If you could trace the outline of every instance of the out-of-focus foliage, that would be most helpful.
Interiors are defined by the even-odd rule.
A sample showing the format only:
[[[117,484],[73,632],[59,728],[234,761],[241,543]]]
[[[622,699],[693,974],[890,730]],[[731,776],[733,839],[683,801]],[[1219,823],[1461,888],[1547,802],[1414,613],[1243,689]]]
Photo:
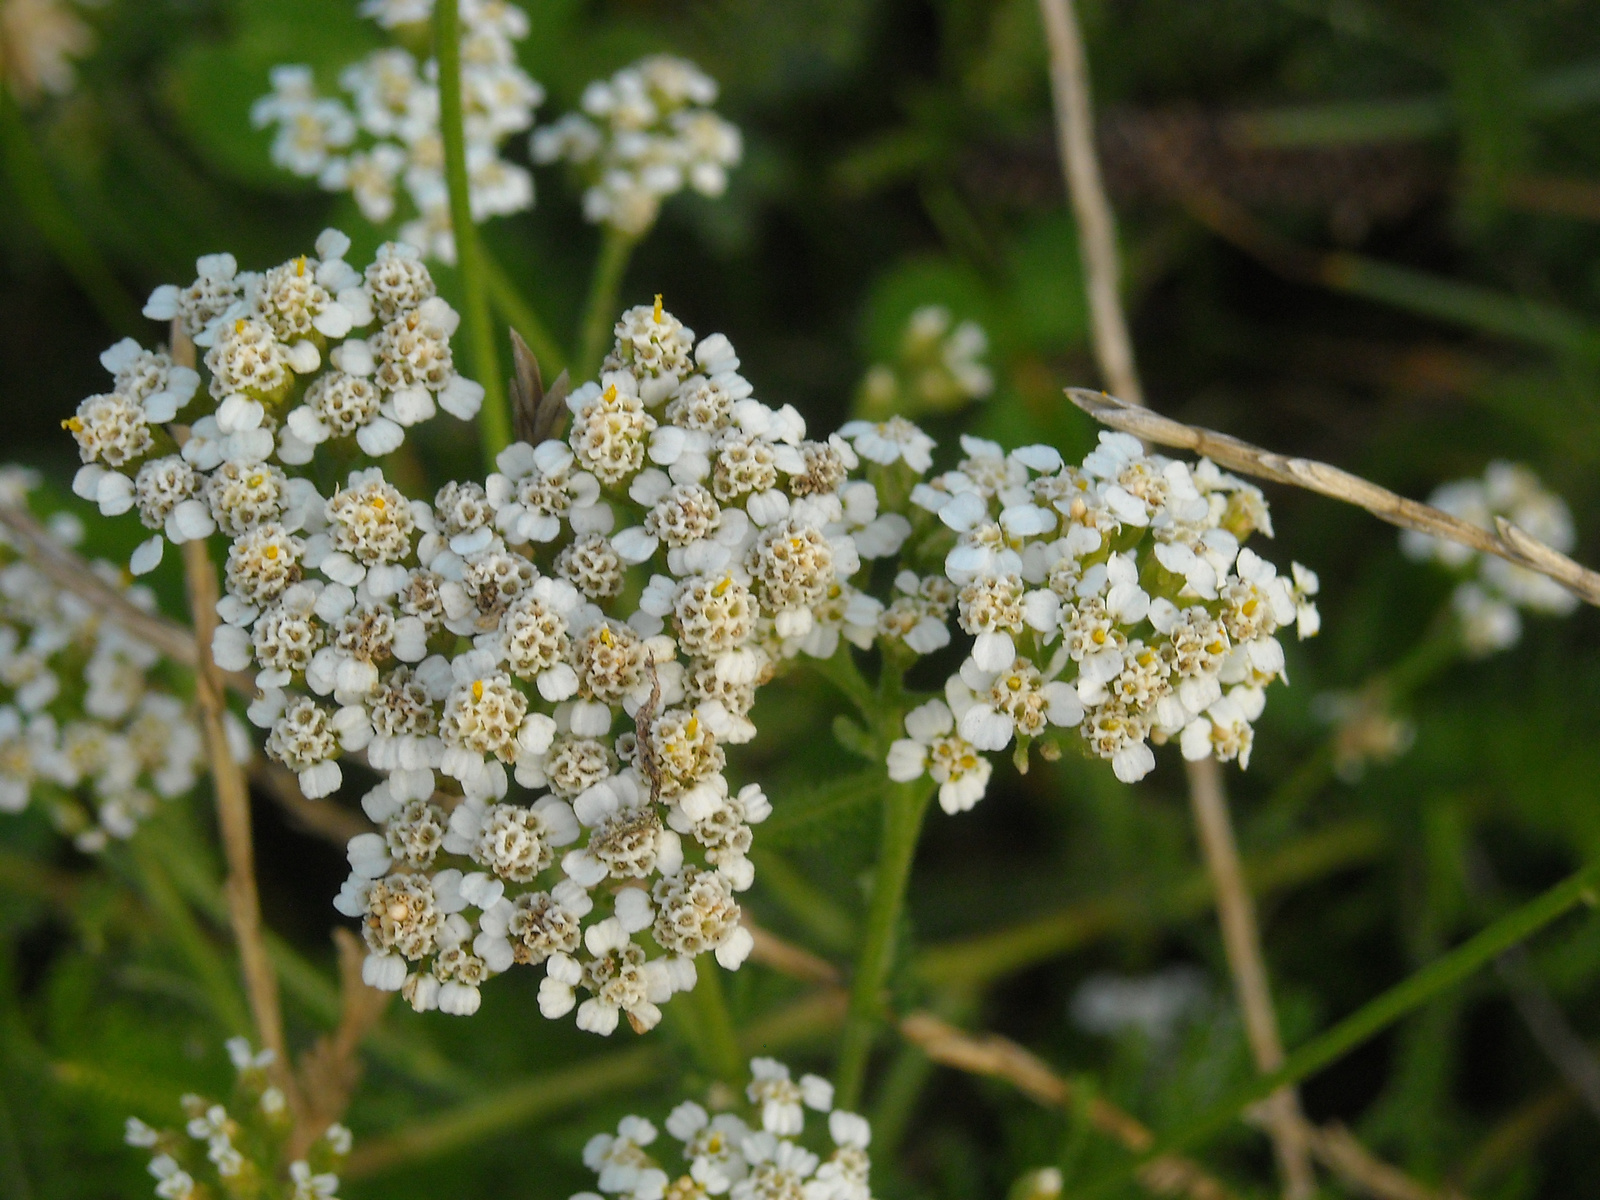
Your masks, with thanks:
[[[1151,404],[1172,415],[1342,465],[1417,497],[1500,458],[1527,462],[1576,514],[1579,560],[1600,562],[1600,9],[1594,0],[1090,0],[1083,4],[1108,177],[1119,209],[1133,327]],[[658,293],[693,328],[726,332],[767,404],[794,403],[819,430],[842,420],[870,363],[890,361],[912,311],[934,303],[988,331],[994,392],[969,410],[927,422],[943,442],[960,430],[1082,454],[1094,432],[1061,398],[1062,385],[1094,383],[1076,244],[1055,157],[1035,0],[531,0],[521,62],[550,92],[542,118],[574,108],[585,84],[654,51],[690,56],[723,85],[719,109],[744,129],[745,158],[723,199],[675,198],[629,268],[624,304]],[[1229,773],[1245,857],[1258,866],[1266,949],[1290,1045],[1354,1008],[1600,850],[1600,620],[1530,618],[1515,648],[1478,660],[1443,651],[1451,580],[1401,554],[1392,529],[1305,494],[1273,494],[1279,551],[1322,572],[1323,637],[1288,650],[1292,686],[1270,708],[1249,774]],[[1002,772],[977,811],[931,821],[916,866],[906,930],[919,948],[895,976],[896,996],[1011,1035],[1160,1128],[1176,1127],[1250,1072],[1173,755],[1138,789],[1076,759]],[[0,822],[0,1197],[145,1195],[142,1156],[119,1145],[123,1115],[172,1124],[181,1091],[224,1092],[231,1074],[220,1045],[239,1019],[207,812],[166,805],[134,842],[91,862],[57,843],[38,811]],[[349,0],[109,0],[80,10],[97,37],[75,90],[3,114],[30,138],[57,194],[128,296],[191,277],[195,255],[226,248],[253,265],[283,260],[331,223],[352,233],[359,262],[383,239],[352,206],[274,168],[247,111],[275,62],[310,62],[323,88],[379,38]],[[687,1056],[672,1039],[604,1044],[533,1016],[534,993],[507,979],[470,1023],[394,1009],[371,1044],[343,1196],[563,1197],[589,1184],[580,1147],[624,1112],[666,1112]],[[1521,1021],[1504,977],[1487,971],[1310,1082],[1305,1105],[1418,1176],[1498,1200],[1590,1197],[1600,1165],[1600,1117],[1578,1102]],[[772,929],[845,962],[852,947],[878,826],[830,693],[792,676],[757,709],[762,736],[733,766],[773,796],[750,907]],[[1120,1154],[1010,1091],[886,1052],[873,1090],[875,1188],[886,1197],[999,1197],[1026,1171],[1063,1160],[1071,1178],[1090,1177]],[[45,465],[63,486],[73,464],[58,422],[102,383],[97,354],[118,334],[50,252],[11,153],[0,189],[0,362],[6,363],[6,456]],[[343,855],[261,803],[257,820],[266,919],[280,938],[292,1038],[303,1044],[337,1016],[330,930]],[[487,225],[486,243],[559,338],[573,341],[597,238],[556,170],[540,170],[534,213]],[[1600,920],[1580,914],[1533,942],[1527,972],[1587,1041],[1600,1045]],[[1071,1015],[1083,981],[1106,972],[1139,977],[1189,963],[1205,982],[1163,1028],[1089,1032]],[[1404,719],[1393,760],[1331,749],[1328,716],[1373,709]],[[1266,1143],[1241,1126],[1209,1158],[1249,1195],[1271,1179]],[[751,1028],[801,989],[749,968],[732,980],[734,1013]],[[421,445],[429,463],[474,464],[477,449],[461,434]],[[826,1063],[832,1032],[818,1028],[784,1053]],[[997,935],[1022,925],[1055,930],[1012,955]]]

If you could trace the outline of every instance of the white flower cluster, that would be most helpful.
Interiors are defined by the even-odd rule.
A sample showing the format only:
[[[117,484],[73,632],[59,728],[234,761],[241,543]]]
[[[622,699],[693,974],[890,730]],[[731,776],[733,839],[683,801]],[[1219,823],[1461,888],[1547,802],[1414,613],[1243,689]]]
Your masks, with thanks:
[[[72,0],[0,0],[0,86],[6,86],[19,101],[28,102],[43,94],[66,95],[76,83],[74,60],[85,56],[95,45],[94,33],[80,17]]]
[[[148,1171],[157,1181],[154,1193],[163,1200],[197,1200],[212,1196],[261,1196],[289,1200],[337,1200],[339,1180],[334,1171],[352,1149],[352,1134],[342,1124],[329,1125],[304,1157],[288,1164],[286,1178],[279,1177],[277,1160],[261,1160],[288,1134],[291,1120],[284,1094],[268,1081],[266,1070],[275,1059],[270,1049],[254,1054],[247,1040],[235,1037],[226,1046],[237,1073],[234,1111],[194,1094],[185,1094],[180,1101],[187,1120],[182,1132],[156,1130],[135,1116],[126,1120],[124,1139],[128,1145],[153,1152]]]
[[[994,376],[983,360],[988,350],[988,339],[982,327],[970,319],[955,323],[950,310],[938,304],[917,308],[908,319],[894,365],[879,363],[870,367],[860,387],[863,412],[913,414],[929,411],[948,411],[991,394]]]
[[[0,813],[24,810],[36,793],[50,798],[52,818],[83,852],[99,851],[111,838],[127,839],[160,798],[171,799],[193,789],[203,760],[202,740],[187,708],[162,677],[159,652],[110,621],[75,592],[58,586],[18,553],[0,529]],[[0,504],[24,509],[36,477],[21,467],[0,467]],[[81,524],[69,514],[58,514],[45,529],[65,549],[81,537]],[[156,600],[146,588],[126,587],[123,595],[134,605],[153,612]],[[111,587],[122,587],[116,568],[100,562],[94,567]]]
[[[833,1085],[812,1074],[793,1081],[788,1067],[770,1058],[756,1058],[750,1064],[752,1079],[745,1092],[750,1105],[749,1119],[727,1111],[713,1115],[693,1100],[677,1105],[664,1122],[666,1131],[679,1145],[677,1153],[660,1161],[649,1152],[660,1136],[654,1124],[638,1115],[622,1118],[616,1134],[599,1134],[590,1139],[583,1152],[584,1164],[598,1174],[598,1192],[577,1193],[571,1200],[601,1200],[600,1193],[622,1200],[699,1200],[726,1195],[732,1200],[871,1200],[869,1144],[872,1130],[864,1117],[833,1107]],[[826,1115],[829,1145],[818,1147],[826,1156],[804,1146],[806,1109]]]
[[[586,219],[636,237],[647,231],[656,219],[662,201],[688,186],[708,197],[720,196],[726,188],[727,172],[743,156],[740,130],[709,109],[719,92],[715,81],[685,59],[655,54],[617,72],[610,79],[592,82],[583,93],[580,112],[571,113],[532,133],[531,154],[536,163],[570,162],[586,186],[582,204]]]
[[[901,417],[883,423],[851,422],[841,430],[862,458],[903,475],[885,494],[910,494],[915,554],[940,566],[924,575],[908,567],[895,580],[895,595],[876,620],[878,635],[916,655],[947,645],[949,615],[974,642],[943,696],[912,709],[888,759],[890,778],[905,782],[927,774],[939,783],[940,804],[951,813],[969,808],[984,794],[992,767],[983,753],[1025,747],[1059,729],[1077,729],[1092,753],[1110,761],[1119,780],[1136,782],[1155,765],[1151,746],[1178,737],[1185,757],[1248,761],[1266,684],[1285,675],[1279,627],[1297,625],[1301,637],[1317,632],[1316,576],[1296,563],[1291,580],[1241,542],[1253,532],[1272,533],[1261,492],[1204,461],[1196,467],[1148,453],[1127,434],[1101,433],[1099,446],[1075,469],[1050,447],[1030,446],[1007,453],[994,443],[964,436],[959,467],[926,481],[933,440]]]
[[[609,1034],[624,1015],[639,1030],[657,1023],[662,1001],[695,983],[694,957],[710,950],[725,968],[737,968],[751,948],[735,896],[752,884],[751,831],[770,811],[758,785],[734,791],[724,778],[725,746],[750,740],[755,691],[787,656],[833,654],[842,632],[867,645],[875,609],[858,618],[848,581],[868,558],[896,552],[910,523],[877,514],[874,488],[846,477],[858,460],[844,441],[810,442],[798,413],[757,402],[726,337],[696,337],[657,303],[624,313],[601,378],[572,392],[568,439],[509,446],[484,484],[448,483],[430,504],[403,496],[378,468],[354,472],[330,498],[265,466],[219,484],[231,493],[283,496],[282,512],[219,524],[233,535],[214,657],[226,670],[254,669],[262,693],[250,709],[271,757],[295,771],[307,796],[325,796],[342,782],[340,757],[359,750],[384,778],[363,803],[384,834],[354,838],[339,910],[364,920],[369,984],[403,992],[416,1008],[472,1013],[482,981],[520,962],[544,967],[540,1007],[553,1019],[576,1009],[580,1027]]]
[[[416,213],[400,230],[401,239],[441,262],[455,262],[441,131],[436,61],[422,62],[405,48],[378,50],[346,68],[338,79],[350,102],[318,95],[310,67],[297,64],[277,66],[271,73],[272,92],[255,101],[251,117],[257,127],[277,127],[271,155],[275,164],[300,176],[317,178],[324,189],[351,193],[366,219],[381,225],[394,217],[401,185]],[[545,91],[517,63],[514,43],[526,37],[530,28],[524,9],[505,0],[462,0],[462,84],[470,206],[475,222],[526,210],[535,202],[531,173],[500,155],[506,138],[531,126]],[[432,14],[432,0],[366,0],[360,11],[388,29],[426,22]]]
[[[1401,532],[1401,548],[1412,559],[1437,561],[1463,577],[1451,597],[1465,644],[1472,654],[1483,655],[1512,646],[1520,639],[1522,626],[1519,608],[1545,615],[1567,615],[1578,607],[1578,599],[1550,578],[1456,543],[1409,530]],[[1463,520],[1493,531],[1496,517],[1503,517],[1533,537],[1564,553],[1572,551],[1577,537],[1566,502],[1546,488],[1528,467],[1503,461],[1490,462],[1482,479],[1464,479],[1440,486],[1429,499],[1429,504]]]
[[[316,257],[301,256],[261,273],[241,272],[230,253],[202,257],[192,285],[158,287],[143,310],[152,319],[177,322],[204,352],[208,388],[197,404],[201,374],[126,338],[100,357],[114,381],[111,391],[85,399],[64,426],[74,435],[83,461],[72,488],[108,516],[135,510],[146,527],[156,532],[132,556],[135,575],[155,569],[166,541],[178,544],[221,531],[235,540],[229,563],[229,591],[234,613],[261,607],[299,577],[305,535],[323,522],[323,500],[310,480],[292,477],[283,469],[306,465],[324,441],[377,457],[400,447],[407,428],[434,416],[439,407],[464,421],[476,415],[484,390],[454,370],[450,339],[459,322],[413,248],[386,243],[363,273],[344,261],[349,238],[330,229],[317,238]],[[167,426],[181,415],[191,422],[185,431]]]

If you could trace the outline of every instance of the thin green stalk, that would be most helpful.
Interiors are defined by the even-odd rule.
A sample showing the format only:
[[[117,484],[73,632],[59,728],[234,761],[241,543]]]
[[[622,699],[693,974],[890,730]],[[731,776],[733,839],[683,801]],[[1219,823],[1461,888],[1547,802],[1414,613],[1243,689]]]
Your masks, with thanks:
[[[14,191],[29,220],[52,253],[95,307],[103,321],[117,332],[135,336],[145,333],[148,327],[135,304],[84,231],[79,226],[51,181],[47,164],[32,139],[22,115],[8,89],[0,85],[0,155]]]
[[[864,938],[857,958],[845,1028],[841,1037],[835,1078],[839,1106],[855,1111],[860,1103],[868,1056],[880,1020],[883,993],[894,962],[894,953],[915,851],[927,806],[933,792],[933,783],[925,777],[908,783],[889,784],[885,798],[883,830]]]
[[[205,992],[216,1019],[235,1035],[252,1032],[253,1022],[236,985],[236,974],[210,940],[176,887],[159,866],[146,846],[136,843],[132,848],[132,857],[145,895],[188,961]]]
[[[1133,1161],[1101,1175],[1075,1194],[1082,1200],[1091,1200],[1116,1194],[1138,1167],[1162,1156],[1191,1151],[1230,1126],[1238,1114],[1280,1088],[1296,1084],[1330,1064],[1436,996],[1457,985],[1511,947],[1522,942],[1581,903],[1594,905],[1600,902],[1595,890],[1600,881],[1599,859],[1525,905],[1504,916],[1452,952],[1441,957],[1291,1054],[1280,1069],[1241,1085],[1189,1125],[1161,1139]]]
[[[606,224],[586,305],[581,332],[580,352],[577,361],[577,381],[590,380],[598,373],[606,351],[606,346],[617,317],[618,298],[625,271],[638,239]]]
[[[485,249],[481,259],[485,281],[494,305],[502,317],[519,333],[538,359],[543,377],[547,384],[555,379],[565,365],[565,356],[559,344],[528,300],[519,290],[496,258]]]
[[[721,969],[703,956],[697,961],[697,984],[685,997],[696,1010],[697,1024],[701,1041],[697,1048],[702,1067],[726,1083],[738,1083],[744,1075],[744,1063],[736,1028],[732,1018],[721,976]]]
[[[487,469],[493,470],[497,454],[511,442],[511,420],[497,358],[495,333],[491,318],[482,247],[471,214],[469,177],[467,172],[462,91],[458,0],[436,0],[434,15],[435,49],[439,77],[440,117],[452,225],[463,298],[463,320],[476,373],[485,393],[480,416],[480,430]]]

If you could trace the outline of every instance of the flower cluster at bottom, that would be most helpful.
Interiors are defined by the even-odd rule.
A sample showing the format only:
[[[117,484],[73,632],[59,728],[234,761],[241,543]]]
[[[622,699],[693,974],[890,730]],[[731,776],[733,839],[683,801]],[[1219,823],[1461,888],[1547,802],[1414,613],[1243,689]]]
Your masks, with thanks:
[[[254,1053],[246,1039],[235,1037],[226,1044],[237,1075],[232,1109],[190,1093],[180,1099],[187,1121],[182,1131],[156,1130],[135,1116],[126,1121],[125,1141],[132,1146],[152,1151],[149,1173],[157,1180],[155,1191],[160,1200],[196,1200],[207,1195],[254,1200],[337,1200],[338,1178],[333,1172],[349,1152],[352,1142],[350,1131],[339,1123],[328,1126],[304,1157],[279,1168],[291,1122],[284,1093],[268,1081],[267,1070],[275,1060],[271,1050]]]
[[[710,1113],[700,1104],[688,1100],[674,1108],[665,1121],[666,1132],[680,1144],[678,1155],[655,1157],[648,1148],[657,1145],[656,1125],[639,1116],[623,1117],[615,1134],[601,1133],[590,1139],[583,1152],[584,1164],[597,1173],[599,1192],[625,1200],[698,1200],[726,1194],[734,1200],[870,1200],[870,1126],[863,1116],[833,1108],[833,1084],[813,1074],[793,1080],[788,1066],[769,1058],[756,1058],[750,1063],[751,1081],[746,1090],[751,1119],[729,1112]],[[831,1148],[826,1157],[804,1146],[806,1109],[825,1115]],[[583,1192],[571,1200],[601,1200],[596,1192]]]

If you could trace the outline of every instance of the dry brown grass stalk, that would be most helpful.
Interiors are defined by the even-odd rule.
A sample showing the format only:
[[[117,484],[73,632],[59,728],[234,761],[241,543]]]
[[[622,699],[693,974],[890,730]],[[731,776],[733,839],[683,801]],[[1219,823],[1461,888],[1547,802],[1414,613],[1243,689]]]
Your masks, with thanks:
[[[1551,578],[1590,605],[1600,605],[1600,576],[1501,518],[1494,533],[1423,503],[1414,501],[1329,464],[1277,454],[1221,433],[1172,420],[1106,393],[1071,387],[1065,392],[1074,404],[1097,421],[1155,444],[1188,450],[1239,473],[1308,490],[1360,508],[1391,524],[1452,541]]]
[[[332,932],[337,951],[340,982],[341,1016],[335,1031],[320,1038],[301,1058],[298,1071],[306,1110],[291,1138],[286,1157],[293,1159],[302,1157],[329,1126],[343,1117],[362,1073],[358,1052],[362,1041],[380,1020],[392,994],[368,987],[361,976],[366,949],[360,940],[347,929],[337,928]]]

